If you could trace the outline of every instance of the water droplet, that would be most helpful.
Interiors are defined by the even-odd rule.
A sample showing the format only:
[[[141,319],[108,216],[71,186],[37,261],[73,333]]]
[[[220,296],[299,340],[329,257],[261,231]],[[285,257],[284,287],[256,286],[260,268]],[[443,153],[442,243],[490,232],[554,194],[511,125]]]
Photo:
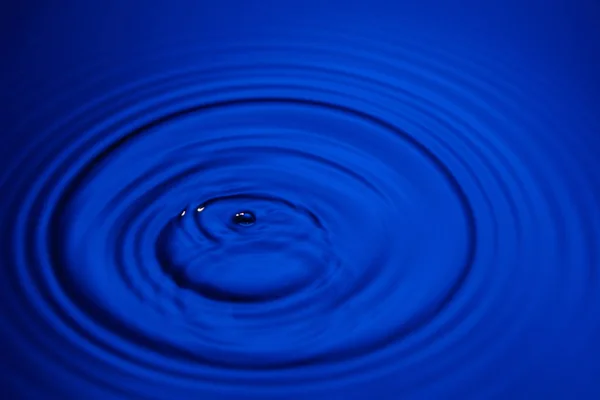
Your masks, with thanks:
[[[242,211],[235,214],[232,219],[235,224],[243,226],[249,226],[253,225],[256,221],[256,217],[255,216],[252,212],[246,211]]]

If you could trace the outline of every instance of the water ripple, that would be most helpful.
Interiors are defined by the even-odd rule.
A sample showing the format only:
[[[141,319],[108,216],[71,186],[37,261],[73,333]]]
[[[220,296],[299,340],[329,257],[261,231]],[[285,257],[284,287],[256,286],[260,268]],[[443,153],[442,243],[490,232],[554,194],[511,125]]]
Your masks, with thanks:
[[[354,387],[344,398],[361,398],[369,384],[392,387],[391,399],[404,392],[417,398],[440,398],[440,393],[469,394],[455,382],[485,382],[483,398],[498,398],[520,384],[528,370],[544,370],[545,357],[566,329],[590,325],[570,352],[582,352],[599,328],[592,316],[598,305],[598,258],[600,219],[598,174],[590,174],[594,152],[568,153],[570,137],[559,143],[544,133],[568,128],[564,119],[552,118],[551,104],[530,104],[530,96],[504,67],[468,63],[413,47],[338,47],[334,50],[310,44],[280,46],[264,44],[200,50],[212,57],[193,67],[197,52],[171,55],[173,70],[150,74],[79,106],[48,125],[0,178],[12,215],[3,215],[2,257],[13,267],[2,273],[3,322],[13,327],[4,335],[50,376],[46,386],[91,388],[131,398],[163,399],[194,395],[269,398],[297,392],[314,399]],[[24,132],[48,120],[51,108],[19,128]],[[494,367],[514,359],[514,368],[497,376]],[[125,67],[106,74],[129,76]],[[79,100],[85,90],[63,94]],[[129,68],[139,75],[140,60]]]

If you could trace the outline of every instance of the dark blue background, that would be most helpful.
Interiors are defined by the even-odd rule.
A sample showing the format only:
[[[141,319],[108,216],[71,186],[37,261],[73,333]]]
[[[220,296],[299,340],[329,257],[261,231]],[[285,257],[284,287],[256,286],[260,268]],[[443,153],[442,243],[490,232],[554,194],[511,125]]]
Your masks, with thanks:
[[[0,13],[2,65],[0,79],[2,145],[0,149],[0,313],[1,395],[7,399],[536,399],[599,399],[600,391],[600,3],[591,0],[509,1],[221,1],[36,1],[2,2]],[[244,210],[257,216],[252,226],[237,225],[231,217]]]

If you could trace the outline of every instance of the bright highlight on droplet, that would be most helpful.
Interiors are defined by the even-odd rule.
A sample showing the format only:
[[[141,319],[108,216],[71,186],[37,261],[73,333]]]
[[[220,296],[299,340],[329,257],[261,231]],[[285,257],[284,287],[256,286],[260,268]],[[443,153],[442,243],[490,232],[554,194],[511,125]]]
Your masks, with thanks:
[[[248,226],[252,225],[256,222],[256,218],[254,214],[252,212],[246,211],[242,211],[235,214],[232,219],[235,224],[243,226]]]

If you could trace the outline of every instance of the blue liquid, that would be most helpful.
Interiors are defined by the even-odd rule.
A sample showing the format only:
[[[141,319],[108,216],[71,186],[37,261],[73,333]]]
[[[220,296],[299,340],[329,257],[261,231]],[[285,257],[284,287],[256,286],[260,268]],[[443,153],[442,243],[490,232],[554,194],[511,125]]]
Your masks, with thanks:
[[[0,391],[8,399],[347,399],[600,399],[600,339],[600,75],[598,5],[588,1],[502,2],[395,1],[271,3],[262,5],[234,0],[175,3],[134,1],[22,2],[0,7],[3,53],[0,176]]]

